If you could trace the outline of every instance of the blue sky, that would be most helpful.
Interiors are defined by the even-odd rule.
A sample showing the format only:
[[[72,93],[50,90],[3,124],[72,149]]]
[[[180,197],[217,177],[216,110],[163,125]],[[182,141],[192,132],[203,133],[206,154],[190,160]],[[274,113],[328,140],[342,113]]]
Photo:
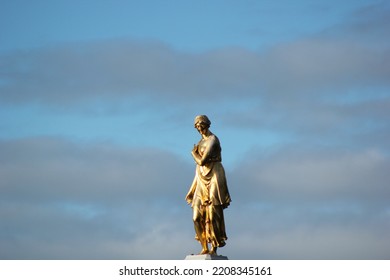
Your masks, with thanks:
[[[224,164],[233,201],[226,211],[228,243],[220,252],[232,259],[389,259],[390,212],[388,183],[390,126],[390,5],[385,1],[356,0],[340,1],[67,1],[1,1],[0,11],[0,259],[183,259],[185,255],[199,251],[199,245],[194,239],[190,208],[183,200],[194,175],[194,164],[189,152],[200,137],[193,127],[194,116],[207,113],[212,123],[211,129],[221,140]]]

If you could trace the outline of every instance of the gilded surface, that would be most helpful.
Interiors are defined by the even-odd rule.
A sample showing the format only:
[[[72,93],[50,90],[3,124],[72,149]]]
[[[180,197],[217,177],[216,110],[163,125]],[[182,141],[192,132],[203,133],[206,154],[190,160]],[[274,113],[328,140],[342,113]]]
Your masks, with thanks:
[[[195,145],[191,153],[196,163],[196,168],[194,180],[186,197],[186,201],[190,204],[193,209],[193,219],[196,236],[195,237],[200,243],[202,247],[200,254],[217,254],[217,247],[223,247],[227,238],[226,234],[223,209],[227,208],[230,204],[231,200],[226,181],[225,171],[221,162],[221,148],[219,140],[209,129],[211,123],[205,114],[196,117],[194,123],[195,127],[201,135],[201,139],[197,145]],[[209,250],[209,242],[212,246]]]

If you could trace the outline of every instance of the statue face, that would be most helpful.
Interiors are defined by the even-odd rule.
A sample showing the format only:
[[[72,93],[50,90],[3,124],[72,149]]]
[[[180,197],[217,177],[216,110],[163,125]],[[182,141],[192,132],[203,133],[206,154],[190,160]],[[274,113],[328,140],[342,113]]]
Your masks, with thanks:
[[[204,134],[207,132],[207,128],[208,129],[206,124],[202,123],[197,123],[195,126],[195,127],[198,131],[199,133],[203,135]]]

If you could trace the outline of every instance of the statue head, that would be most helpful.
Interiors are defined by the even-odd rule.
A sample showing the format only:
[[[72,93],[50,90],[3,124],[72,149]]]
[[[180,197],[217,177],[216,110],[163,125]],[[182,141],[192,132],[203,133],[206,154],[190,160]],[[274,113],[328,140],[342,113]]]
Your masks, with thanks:
[[[208,129],[209,126],[210,128],[211,122],[207,116],[205,115],[198,115],[197,117],[196,115],[194,122],[194,124],[195,128],[197,124],[205,125]]]
[[[209,134],[209,128],[211,124],[211,123],[207,116],[205,115],[198,115],[197,117],[196,115],[194,122],[194,126],[198,131],[201,135],[206,135],[208,132]]]

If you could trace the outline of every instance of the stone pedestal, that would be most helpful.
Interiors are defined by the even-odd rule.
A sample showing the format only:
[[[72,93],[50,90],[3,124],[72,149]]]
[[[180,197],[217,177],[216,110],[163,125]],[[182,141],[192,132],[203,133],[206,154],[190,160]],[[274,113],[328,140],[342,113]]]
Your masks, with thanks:
[[[203,255],[195,255],[191,254],[193,255],[187,255],[185,259],[186,260],[227,260],[229,259],[225,256],[219,255],[201,254]]]

